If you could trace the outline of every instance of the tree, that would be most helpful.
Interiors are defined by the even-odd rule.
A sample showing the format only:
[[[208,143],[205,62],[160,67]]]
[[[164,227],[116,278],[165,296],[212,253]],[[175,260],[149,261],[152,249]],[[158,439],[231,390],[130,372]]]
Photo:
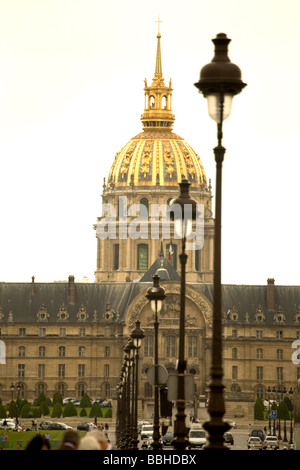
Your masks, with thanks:
[[[62,405],[63,407],[63,399],[61,393],[57,391],[57,393],[56,391],[53,397],[53,405],[54,407],[56,403],[59,403],[61,407]]]
[[[62,415],[62,408],[60,404],[61,403],[56,402],[53,408],[51,416],[53,418],[60,418]]]
[[[20,412],[19,416],[22,418],[26,418],[30,417],[28,415],[32,410],[31,411],[31,406],[27,403],[28,404],[24,404],[21,409]]]
[[[3,406],[1,402],[0,407],[0,418],[6,418],[6,410],[4,406]]]
[[[65,407],[63,411],[63,416],[66,417],[77,416],[77,410],[75,406],[72,402],[68,402],[68,403]]]
[[[261,399],[257,398],[254,405],[254,419],[257,420],[264,420],[264,409],[263,404]]]
[[[50,410],[48,406],[46,401],[43,401],[40,405],[39,409],[41,413],[41,415],[48,415],[50,414]]]
[[[38,397],[36,401],[37,406],[38,405],[41,405],[41,403],[46,401],[46,397],[44,393],[42,392],[41,392]]]
[[[88,408],[92,406],[91,401],[87,393],[84,393],[84,394],[81,399],[80,403],[80,407],[83,408]]]
[[[95,401],[91,408],[89,416],[92,417],[102,417],[102,410],[98,402],[96,401]]]
[[[86,417],[87,415],[86,409],[84,408],[82,408],[80,412],[80,416],[82,417]]]

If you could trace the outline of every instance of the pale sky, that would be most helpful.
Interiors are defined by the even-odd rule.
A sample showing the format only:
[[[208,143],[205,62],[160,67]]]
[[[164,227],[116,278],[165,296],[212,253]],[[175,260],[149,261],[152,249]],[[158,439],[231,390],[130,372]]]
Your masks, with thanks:
[[[225,122],[223,144],[227,148],[223,169],[223,228],[222,283],[265,285],[268,277],[274,277],[276,284],[299,284],[299,200],[300,156],[298,141],[300,118],[299,0],[168,0],[34,0],[0,0],[0,99],[1,211],[0,282],[30,282],[33,274],[37,282],[64,280],[72,273],[77,280],[86,275],[93,282],[96,263],[96,240],[93,225],[101,214],[102,179],[107,176],[115,155],[129,139],[142,131],[140,119],[144,105],[144,77],[151,83],[154,73],[158,16],[161,20],[162,67],[166,83],[172,78],[173,92],[174,132],[183,137],[200,156],[214,192],[215,168],[213,149],[217,143],[215,122],[209,118],[205,99],[194,86],[201,68],[213,58],[213,38],[222,31],[230,38],[229,58],[241,68],[243,81],[249,85],[234,99],[231,117]]]

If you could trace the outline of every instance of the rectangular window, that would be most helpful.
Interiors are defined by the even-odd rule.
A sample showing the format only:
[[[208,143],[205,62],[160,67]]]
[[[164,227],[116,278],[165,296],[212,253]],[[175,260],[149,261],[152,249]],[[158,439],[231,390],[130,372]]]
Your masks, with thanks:
[[[197,337],[188,337],[188,356],[191,357],[197,357]]]
[[[59,336],[62,337],[66,336],[66,328],[59,328]]]
[[[114,252],[113,255],[113,268],[114,270],[118,270],[119,268],[119,244],[115,244],[113,247]]]
[[[262,339],[263,337],[263,330],[256,330],[256,338],[258,339]]]
[[[148,245],[144,244],[139,244],[137,247],[138,251],[137,256],[137,269],[140,270],[147,270],[148,268]]]
[[[176,338],[173,336],[167,336],[166,339],[166,357],[175,357],[176,355]]]
[[[256,354],[256,358],[259,359],[263,359],[263,349],[259,348],[258,350],[257,348]]]
[[[26,336],[26,328],[19,328],[19,336]]]
[[[263,380],[263,367],[260,366],[256,368],[256,376],[257,380]]]
[[[79,336],[83,337],[86,336],[86,329],[84,328],[79,328]]]
[[[24,378],[25,376],[25,364],[18,364],[18,377],[20,378]]]
[[[78,367],[78,377],[85,377],[85,364],[79,364]]]
[[[64,378],[65,376],[65,364],[59,364],[58,367],[58,377],[60,378]]]
[[[283,360],[283,350],[281,349],[277,349],[277,360]]]
[[[109,364],[105,364],[104,367],[104,377],[107,377],[105,378],[109,377]]]
[[[233,330],[232,331],[232,336],[233,338],[237,338],[238,334],[237,336],[237,330],[235,329]]]
[[[153,345],[153,337],[151,336],[146,336],[144,340],[144,356],[147,357],[152,357],[154,356]]]
[[[44,379],[45,377],[45,364],[39,364],[38,367],[38,378],[40,379]]]
[[[236,366],[232,366],[232,378],[233,380],[237,380],[238,378],[238,367]]]
[[[39,336],[42,337],[46,336],[46,328],[39,328]]]
[[[283,379],[283,367],[277,367],[277,379],[278,381],[282,381]]]
[[[283,331],[276,331],[276,338],[278,339],[282,339],[283,337]]]

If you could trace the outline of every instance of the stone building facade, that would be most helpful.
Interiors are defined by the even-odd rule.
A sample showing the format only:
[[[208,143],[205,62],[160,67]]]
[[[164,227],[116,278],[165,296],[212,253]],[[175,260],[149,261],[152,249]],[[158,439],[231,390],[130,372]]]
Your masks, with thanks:
[[[204,225],[204,243],[202,249],[188,252],[186,297],[185,354],[187,361],[187,372],[194,376],[194,401],[207,398],[211,359],[214,220],[212,214],[212,192],[200,158],[187,142],[172,131],[174,116],[172,112],[172,82],[166,87],[162,74],[160,37],[158,33],[154,79],[150,86],[145,82],[145,108],[142,117],[143,131],[127,143],[115,157],[107,179],[103,185],[102,203],[110,207],[115,215],[116,238],[98,236],[101,225],[108,215],[104,210],[95,225],[97,245],[97,257],[94,283],[78,283],[71,275],[66,282],[37,283],[34,278],[28,283],[0,283],[0,396],[5,403],[18,393],[11,390],[11,384],[21,383],[19,395],[32,401],[43,391],[49,397],[59,390],[64,397],[81,397],[85,391],[93,398],[114,398],[124,358],[123,349],[136,320],[140,320],[145,336],[140,353],[139,413],[145,417],[151,415],[154,394],[146,372],[154,362],[154,340],[153,315],[146,297],[147,288],[152,284],[152,276],[162,267],[167,276],[161,278],[161,285],[166,289],[166,298],[159,316],[159,362],[170,372],[174,371],[178,355],[180,290],[179,262],[180,240],[176,240],[172,232],[167,239],[163,237],[160,213],[155,234],[137,238],[123,237],[124,227],[141,216],[141,205],[151,217],[152,204],[163,205],[178,195],[178,183],[184,178],[189,179],[191,196],[203,205]],[[231,414],[242,415],[247,412],[247,403],[257,396],[264,398],[278,398],[286,390],[294,389],[300,376],[297,353],[297,342],[300,338],[300,286],[276,286],[274,279],[269,279],[265,286],[223,285],[224,382],[227,408]],[[135,204],[139,204],[139,210],[132,214],[126,210]],[[141,229],[150,217],[137,219]],[[269,387],[277,389],[271,394],[267,392]]]

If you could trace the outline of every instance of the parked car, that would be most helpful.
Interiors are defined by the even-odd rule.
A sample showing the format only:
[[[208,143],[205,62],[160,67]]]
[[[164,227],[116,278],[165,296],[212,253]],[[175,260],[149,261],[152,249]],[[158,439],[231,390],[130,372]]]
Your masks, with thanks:
[[[67,405],[70,401],[73,402],[77,400],[76,398],[72,397],[67,397],[63,399],[63,405]]]
[[[256,436],[258,437],[253,436],[248,439],[247,444],[248,450],[261,450],[262,448],[262,442],[260,438],[260,437]]]
[[[97,427],[91,422],[82,422],[77,425],[77,430],[82,430],[89,431],[93,429],[97,429]]]
[[[9,418],[5,419],[2,419],[0,422],[0,429],[11,431],[21,431],[22,429],[22,427],[18,425],[16,428],[16,423],[13,419]]]
[[[173,432],[167,432],[163,437],[162,435],[162,440],[163,446],[171,446],[172,444],[173,439],[174,441],[174,436]]]
[[[100,403],[99,402],[100,406],[101,407],[110,407],[111,409],[112,405],[111,401],[105,400],[103,401]]]
[[[278,450],[279,448],[279,442],[276,436],[266,436],[263,442],[262,447],[263,450]]]
[[[48,426],[52,424],[52,421],[41,421],[39,425],[39,429],[46,430],[50,427]]]
[[[232,434],[233,433],[227,432],[225,432],[224,435],[224,439],[225,443],[231,443],[229,444],[234,445],[234,438]]]
[[[64,431],[68,429],[73,429],[72,427],[67,425],[64,423],[56,422],[52,422],[48,427],[47,429],[50,430],[64,430]]]

